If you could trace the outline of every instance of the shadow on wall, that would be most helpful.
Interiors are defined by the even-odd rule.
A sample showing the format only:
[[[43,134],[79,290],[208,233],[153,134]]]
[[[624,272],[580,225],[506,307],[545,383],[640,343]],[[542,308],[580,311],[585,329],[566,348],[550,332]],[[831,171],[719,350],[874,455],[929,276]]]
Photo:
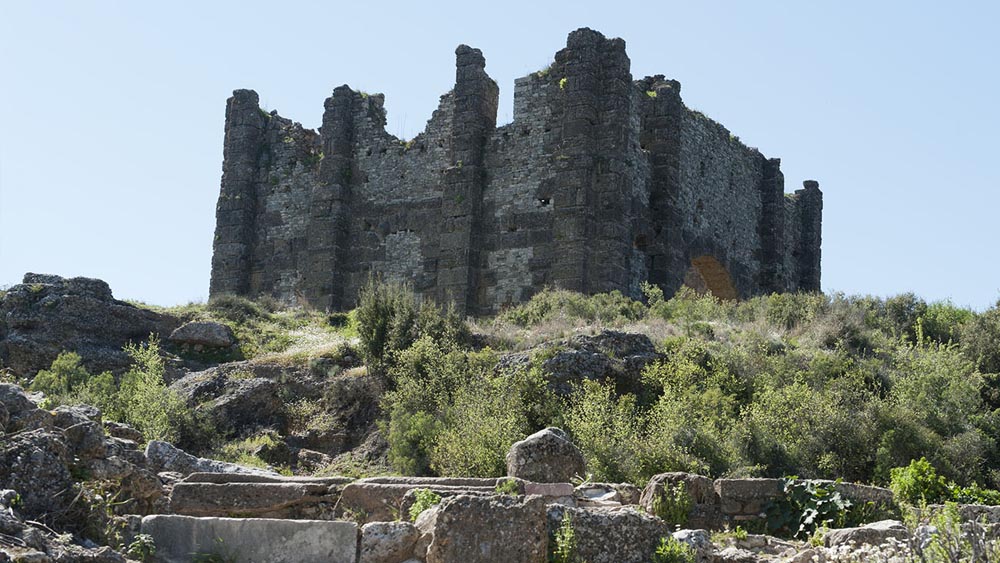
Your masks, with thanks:
[[[684,277],[684,284],[700,294],[710,293],[717,298],[727,300],[733,300],[738,298],[738,293],[726,268],[715,258],[709,255],[704,255],[692,259],[691,264]]]

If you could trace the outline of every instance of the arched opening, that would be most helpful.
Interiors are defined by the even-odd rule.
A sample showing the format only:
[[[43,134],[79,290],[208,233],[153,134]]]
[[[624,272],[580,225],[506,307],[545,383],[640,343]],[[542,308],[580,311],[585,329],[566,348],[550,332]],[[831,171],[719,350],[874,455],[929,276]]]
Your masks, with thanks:
[[[700,294],[710,293],[717,298],[727,300],[738,299],[738,293],[732,282],[731,276],[724,266],[715,258],[709,255],[704,255],[692,259],[691,266],[685,274],[684,284]]]

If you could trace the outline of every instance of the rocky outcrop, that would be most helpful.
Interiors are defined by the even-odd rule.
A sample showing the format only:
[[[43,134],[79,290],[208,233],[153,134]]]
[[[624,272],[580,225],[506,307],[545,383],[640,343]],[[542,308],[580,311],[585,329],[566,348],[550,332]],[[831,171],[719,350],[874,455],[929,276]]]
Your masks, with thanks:
[[[275,476],[279,475],[273,471],[250,468],[232,463],[197,457],[187,453],[166,442],[153,440],[148,443],[145,450],[145,455],[149,468],[156,473],[163,472],[174,472],[185,476],[197,472],[222,473],[241,473],[255,475],[268,475]]]
[[[17,375],[28,377],[49,366],[62,351],[73,351],[80,355],[84,366],[93,373],[109,370],[118,374],[126,370],[130,363],[129,357],[121,350],[126,343],[144,341],[152,334],[168,336],[180,323],[178,319],[134,306],[128,303],[114,299],[107,282],[88,278],[73,278],[27,273],[22,283],[11,287],[0,300],[0,360]]]
[[[604,330],[595,335],[577,335],[552,343],[548,343],[532,351],[504,355],[497,366],[498,372],[518,367],[525,368],[530,365],[532,356],[542,354],[547,358],[540,364],[551,389],[558,394],[566,396],[571,393],[577,384],[585,380],[593,380],[611,382],[619,393],[636,393],[641,391],[641,374],[644,367],[660,357],[649,337],[643,334],[629,333],[612,330]]]
[[[581,452],[569,439],[565,432],[558,428],[550,427],[535,433],[512,445],[506,456],[507,470],[508,476],[543,483],[568,482],[575,477],[580,477],[586,474],[585,461]]]

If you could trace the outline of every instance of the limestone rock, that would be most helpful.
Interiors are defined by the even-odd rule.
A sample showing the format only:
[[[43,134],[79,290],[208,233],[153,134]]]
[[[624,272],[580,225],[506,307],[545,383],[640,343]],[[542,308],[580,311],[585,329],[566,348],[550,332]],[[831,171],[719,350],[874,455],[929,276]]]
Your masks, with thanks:
[[[868,524],[860,527],[829,530],[823,537],[824,545],[828,547],[835,547],[848,544],[861,545],[881,545],[890,539],[905,540],[909,538],[909,532],[903,523],[895,520],[885,520]]]
[[[426,518],[418,519],[417,527],[423,532],[432,535],[426,553],[426,563],[489,563],[497,561],[512,563],[534,563],[545,560],[547,552],[548,534],[546,527],[546,507],[541,497],[519,497],[499,496],[485,497],[461,495],[444,499],[440,505]]]
[[[693,549],[695,554],[695,563],[713,563],[715,548],[712,543],[710,534],[705,530],[682,529],[673,533],[673,538],[687,545]]]
[[[192,321],[179,327],[170,334],[169,339],[172,343],[181,345],[198,346],[213,348],[228,348],[236,343],[236,338],[229,326],[220,323],[208,321]]]
[[[364,525],[361,530],[361,538],[359,563],[401,563],[411,558],[416,543],[420,535],[419,531],[411,522],[372,522]]]
[[[130,359],[121,349],[126,343],[146,340],[151,334],[168,335],[180,324],[176,318],[136,307],[126,302],[115,300],[107,283],[100,280],[84,278],[67,278],[29,273],[24,276],[23,283],[11,287],[0,301],[0,317],[7,327],[0,331],[0,359],[18,375],[31,377],[41,369],[47,369],[60,353],[67,350],[80,354],[84,366],[93,373],[109,370],[120,374],[129,367]]]
[[[175,484],[170,496],[169,509],[172,513],[194,516],[224,516],[237,515],[244,517],[291,518],[297,519],[320,516],[324,511],[331,512],[339,497],[339,487],[328,485],[322,482],[230,483],[204,483],[183,481]]]
[[[28,519],[37,519],[46,514],[58,512],[68,506],[74,495],[74,482],[67,467],[70,461],[70,454],[62,434],[39,429],[6,436],[0,446],[0,481],[4,488],[14,489],[21,495],[23,515]]]
[[[762,560],[755,554],[748,550],[732,546],[721,550],[715,554],[714,563],[757,563]]]
[[[659,545],[662,538],[669,536],[672,530],[670,525],[633,507],[605,508],[571,508],[558,505],[549,505],[547,510],[549,532],[554,535],[561,526],[565,512],[569,513],[577,543],[577,554],[580,559],[592,563],[644,563],[648,561]]]
[[[153,440],[148,442],[145,452],[149,469],[155,473],[166,472],[175,472],[185,475],[197,472],[222,473],[243,473],[259,475],[278,475],[277,472],[246,467],[236,464],[203,458],[196,457],[181,450],[166,442]]]
[[[507,470],[508,476],[536,482],[569,482],[572,478],[585,475],[585,461],[582,453],[561,429],[551,427],[542,430],[512,445],[506,456]]]
[[[557,351],[542,363],[542,369],[546,372],[550,387],[558,394],[568,395],[577,384],[586,379],[613,382],[620,393],[640,391],[642,368],[660,357],[651,341],[646,335],[627,333],[611,330],[604,330],[595,335],[577,335],[544,346],[540,349],[553,348]],[[533,351],[503,355],[498,364],[498,370],[529,366]]]
[[[272,563],[297,563],[305,561],[321,561],[333,563],[354,563],[357,549],[357,525],[351,522],[332,521],[225,518],[200,518],[172,515],[155,515],[142,518],[142,533],[153,536],[157,549],[156,559],[164,563],[190,562],[192,553],[204,554],[228,561],[266,561]]]

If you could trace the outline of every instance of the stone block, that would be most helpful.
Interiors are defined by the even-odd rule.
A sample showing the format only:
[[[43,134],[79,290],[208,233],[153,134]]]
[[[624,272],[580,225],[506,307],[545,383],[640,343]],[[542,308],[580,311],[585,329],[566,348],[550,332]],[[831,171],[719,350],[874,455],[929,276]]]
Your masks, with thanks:
[[[188,563],[198,556],[207,557],[217,556],[224,560],[239,563],[355,563],[358,543],[357,525],[353,522],[333,521],[222,518],[201,518],[173,515],[155,515],[142,518],[141,533],[152,535],[157,548],[154,559],[161,563]]]

